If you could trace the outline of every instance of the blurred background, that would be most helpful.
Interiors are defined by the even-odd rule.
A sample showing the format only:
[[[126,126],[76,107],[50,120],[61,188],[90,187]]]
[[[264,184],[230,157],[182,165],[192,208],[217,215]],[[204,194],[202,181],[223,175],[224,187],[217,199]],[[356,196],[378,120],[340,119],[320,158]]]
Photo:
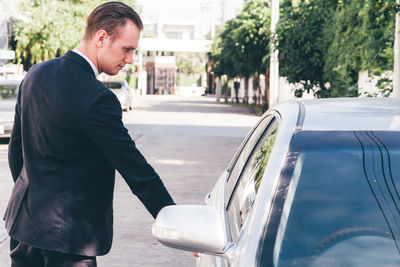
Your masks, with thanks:
[[[191,1],[176,0],[125,0],[142,16],[144,27],[139,48],[136,52],[133,65],[128,66],[115,78],[125,80],[136,94],[202,95],[207,94],[215,95],[218,101],[256,105],[265,111],[269,106],[291,98],[343,97],[371,96],[376,97],[398,96],[399,56],[398,34],[395,30],[398,19],[399,2],[395,0],[355,0],[351,1],[333,0],[198,0]],[[0,0],[0,80],[21,80],[24,74],[33,64],[62,55],[69,49],[73,49],[81,40],[87,16],[93,8],[103,1],[98,0]],[[103,75],[99,78],[106,80],[111,78]]]

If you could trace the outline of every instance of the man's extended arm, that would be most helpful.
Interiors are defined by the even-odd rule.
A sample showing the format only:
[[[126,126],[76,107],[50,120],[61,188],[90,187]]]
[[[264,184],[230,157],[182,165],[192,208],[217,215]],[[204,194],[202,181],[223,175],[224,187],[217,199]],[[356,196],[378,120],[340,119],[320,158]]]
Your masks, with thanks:
[[[160,209],[165,206],[175,204],[158,175],[155,171],[147,162],[141,153],[136,147],[127,130],[123,125],[122,120],[122,111],[117,98],[111,91],[104,91],[98,95],[90,107],[85,117],[85,122],[87,135],[89,136],[110,162],[119,172],[126,181],[132,191],[141,201],[155,219]]]

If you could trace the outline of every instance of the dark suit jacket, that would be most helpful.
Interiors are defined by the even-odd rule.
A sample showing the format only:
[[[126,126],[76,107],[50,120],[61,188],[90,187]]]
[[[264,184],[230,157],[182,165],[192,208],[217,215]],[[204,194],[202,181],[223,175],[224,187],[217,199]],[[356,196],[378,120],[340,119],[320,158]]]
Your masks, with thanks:
[[[14,125],[9,145],[9,164],[15,184],[5,215],[6,227],[11,237],[26,244],[43,249],[90,256],[106,254],[110,249],[112,241],[113,215],[112,206],[115,172],[117,170],[154,218],[162,207],[174,204],[158,175],[139,152],[123,124],[121,106],[116,96],[97,79],[87,61],[73,51],[68,51],[64,56],[38,64],[32,67],[21,84],[16,107]]]

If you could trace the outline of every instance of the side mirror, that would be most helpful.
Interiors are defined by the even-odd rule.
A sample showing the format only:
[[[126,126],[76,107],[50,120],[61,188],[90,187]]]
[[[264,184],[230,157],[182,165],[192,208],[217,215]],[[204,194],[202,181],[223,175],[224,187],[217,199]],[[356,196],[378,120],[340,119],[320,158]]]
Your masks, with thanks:
[[[221,218],[218,216],[218,212],[213,208],[208,206],[192,205],[178,205],[174,206],[167,206],[160,211],[152,228],[152,234],[164,245],[174,248],[195,252],[211,254],[219,254],[224,253],[227,244]]]

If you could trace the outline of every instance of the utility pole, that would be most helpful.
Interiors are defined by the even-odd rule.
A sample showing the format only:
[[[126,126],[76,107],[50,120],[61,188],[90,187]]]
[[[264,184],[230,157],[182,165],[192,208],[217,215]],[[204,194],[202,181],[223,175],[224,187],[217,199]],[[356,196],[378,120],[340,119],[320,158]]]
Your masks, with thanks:
[[[275,47],[276,35],[276,26],[279,20],[279,0],[272,0],[271,11],[271,32],[272,38],[270,60],[270,88],[269,93],[270,91],[269,102],[269,107],[271,107],[279,102],[279,61],[278,57],[279,51]]]
[[[400,98],[400,13],[399,10],[396,14],[395,31],[394,52],[394,61],[393,80],[393,91],[392,96],[395,97]],[[396,0],[397,5],[400,5],[400,0]]]

